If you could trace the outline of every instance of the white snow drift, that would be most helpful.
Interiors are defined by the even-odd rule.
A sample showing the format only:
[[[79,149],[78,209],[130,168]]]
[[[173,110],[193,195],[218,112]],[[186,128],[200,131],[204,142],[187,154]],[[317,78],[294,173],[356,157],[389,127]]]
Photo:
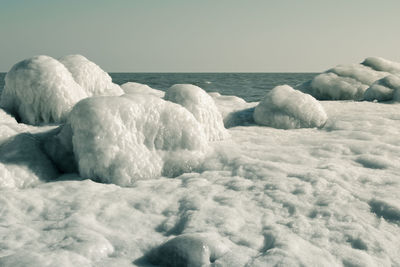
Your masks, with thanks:
[[[302,128],[319,127],[323,126],[327,120],[327,115],[319,102],[311,96],[298,91],[287,85],[278,86],[266,94],[266,95],[263,99],[256,107],[253,114],[254,120],[257,124],[278,128],[285,129]]]
[[[213,141],[221,140],[227,137],[228,134],[224,126],[222,117],[212,97],[199,87],[189,84],[177,84],[172,86],[166,91],[165,98],[167,100],[181,105],[191,112],[194,116],[201,124],[204,127],[208,140]]]
[[[73,150],[80,174],[83,178],[90,178],[104,182],[128,186],[133,185],[136,180],[147,179],[162,175],[173,176],[192,169],[207,148],[207,140],[203,129],[190,112],[176,104],[169,102],[153,96],[136,94],[119,97],[96,97],[84,99],[75,106],[71,112],[67,124],[59,134],[65,138],[72,138]],[[67,140],[59,143],[67,145],[72,143]],[[73,151],[67,146],[65,150]],[[63,159],[55,159],[56,162]]]
[[[400,63],[390,61],[382,58],[375,57],[371,57],[366,59],[360,64],[340,65],[328,70],[309,81],[300,85],[298,89],[302,91],[310,94],[316,98],[322,100],[363,100],[365,91],[375,82],[391,74],[396,75],[400,75]],[[367,95],[365,99],[369,100],[374,95],[371,90]],[[388,95],[387,91],[382,98],[386,99]]]
[[[110,76],[94,63],[79,55],[72,55],[63,57],[58,61],[48,56],[40,55],[24,60],[14,65],[5,77],[5,86],[2,92],[0,106],[21,119],[22,122],[36,125],[46,123],[58,123],[63,122],[73,106],[80,100],[89,96],[100,95],[120,95],[124,93],[118,85],[112,83]]]

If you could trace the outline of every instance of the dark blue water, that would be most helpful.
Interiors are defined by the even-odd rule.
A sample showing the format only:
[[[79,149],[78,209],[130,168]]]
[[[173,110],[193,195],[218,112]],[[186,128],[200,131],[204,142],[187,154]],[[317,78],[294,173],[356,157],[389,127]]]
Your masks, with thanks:
[[[196,85],[209,92],[218,92],[225,95],[236,95],[248,101],[258,101],[271,89],[278,85],[286,84],[294,86],[313,78],[318,73],[109,73],[115,83],[120,84],[127,82],[137,82],[149,85],[151,87],[157,89],[165,90],[175,83],[187,83]],[[0,73],[0,91],[4,85],[4,79],[5,73]]]

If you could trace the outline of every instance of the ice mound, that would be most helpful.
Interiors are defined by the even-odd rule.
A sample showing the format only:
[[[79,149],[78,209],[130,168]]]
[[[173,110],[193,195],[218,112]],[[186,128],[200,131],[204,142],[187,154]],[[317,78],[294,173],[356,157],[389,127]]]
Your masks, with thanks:
[[[377,71],[381,71],[388,72],[394,74],[400,74],[400,63],[396,62],[390,61],[386,59],[378,57],[367,57],[362,63],[362,64],[371,68]]]
[[[395,92],[399,90],[400,88],[400,77],[398,76],[393,75],[389,75],[375,82],[365,91],[364,96],[364,100],[371,101],[377,100],[378,101],[386,101],[391,100],[394,98]]]
[[[177,84],[172,86],[166,91],[165,98],[167,100],[181,105],[191,112],[204,128],[208,140],[213,141],[221,140],[227,137],[228,134],[224,126],[222,117],[213,99],[201,88],[190,84]]]
[[[149,257],[150,262],[157,265],[166,266],[207,266],[214,262],[223,255],[229,251],[228,246],[216,238],[217,235],[203,234],[196,233],[194,234],[184,234],[169,240],[154,251],[153,251]]]
[[[45,123],[61,122],[65,120],[67,115],[75,103],[87,96],[83,90],[74,80],[71,74],[65,66],[58,61],[48,56],[41,55],[33,57],[22,61],[14,65],[5,77],[5,86],[2,92],[0,103],[2,107],[16,116],[23,122],[35,125]]]
[[[158,90],[152,88],[147,85],[134,82],[128,82],[123,84],[122,83],[121,87],[125,93],[126,94],[135,94],[133,93],[148,94],[153,95],[158,97],[163,98],[165,94],[165,92]]]
[[[287,85],[278,86],[266,94],[262,101],[256,107],[253,114],[254,120],[257,124],[283,129],[302,128],[322,127],[328,119],[324,109],[318,101],[311,96],[298,91]]]
[[[81,100],[71,111],[68,121],[59,134],[61,141],[58,142],[65,153],[50,153],[54,162],[60,162],[69,151],[73,151],[79,172],[82,177],[125,186],[133,185],[136,180],[151,178],[162,175],[173,176],[185,171],[190,171],[193,166],[197,164],[196,160],[201,158],[208,145],[204,131],[201,126],[190,112],[178,105],[153,96],[137,94],[118,97],[94,97]],[[57,151],[57,149],[48,149],[48,151]]]
[[[112,83],[112,80],[108,73],[103,70],[97,65],[81,55],[68,55],[60,58],[59,60],[71,73],[74,79],[86,92],[88,96],[105,95],[119,95],[123,94],[123,90],[116,84]]]
[[[318,99],[323,100],[362,100],[367,89],[375,82],[391,74],[400,75],[400,63],[392,62],[385,59],[375,57],[371,57],[366,59],[360,64],[340,65],[328,70],[323,73],[318,75],[312,80],[300,85],[298,89],[313,96]],[[375,94],[370,91],[367,95],[368,99]]]

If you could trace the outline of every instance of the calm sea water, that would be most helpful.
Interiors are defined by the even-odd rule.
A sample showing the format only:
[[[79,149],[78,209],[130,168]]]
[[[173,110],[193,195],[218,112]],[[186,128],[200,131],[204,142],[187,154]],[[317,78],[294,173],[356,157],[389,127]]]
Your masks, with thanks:
[[[247,101],[258,101],[264,96],[266,92],[278,85],[286,84],[294,86],[313,78],[318,73],[109,73],[115,83],[120,84],[127,82],[137,82],[146,84],[155,89],[165,90],[175,83],[188,83],[196,85],[209,92],[218,92],[225,95],[235,95],[245,99]],[[0,73],[0,90],[3,88],[5,73]]]

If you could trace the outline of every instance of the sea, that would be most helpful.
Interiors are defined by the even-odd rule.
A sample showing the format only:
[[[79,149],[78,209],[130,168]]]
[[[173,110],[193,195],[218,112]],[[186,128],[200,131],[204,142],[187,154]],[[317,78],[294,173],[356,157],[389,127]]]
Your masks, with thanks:
[[[242,98],[249,102],[259,101],[268,91],[279,85],[287,84],[291,86],[295,86],[311,79],[319,73],[109,73],[112,78],[113,82],[120,85],[127,82],[136,82],[145,84],[155,89],[163,90],[164,91],[174,84],[180,83],[197,85],[208,92],[218,92],[224,95],[234,95]],[[7,73],[0,73],[0,91],[4,86],[4,78]]]

